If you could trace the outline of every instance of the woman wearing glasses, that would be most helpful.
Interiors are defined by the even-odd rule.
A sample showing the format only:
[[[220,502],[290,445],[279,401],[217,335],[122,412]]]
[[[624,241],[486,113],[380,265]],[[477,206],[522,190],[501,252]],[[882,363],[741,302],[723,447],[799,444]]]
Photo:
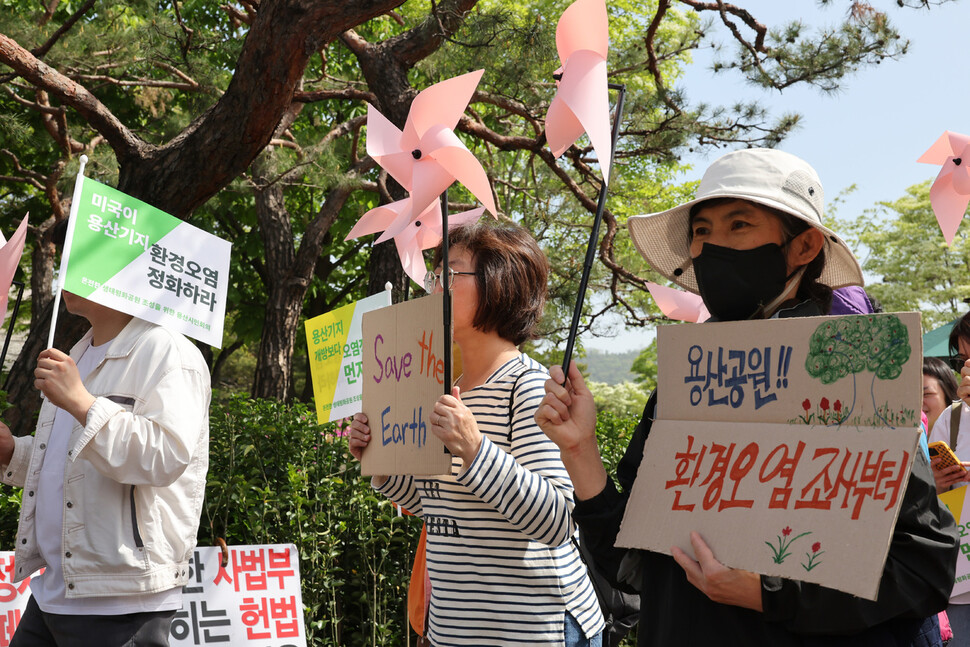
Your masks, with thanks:
[[[429,274],[426,289],[436,292],[446,281],[453,294],[454,339],[461,351],[463,372],[455,381],[451,395],[440,396],[430,417],[432,431],[453,454],[451,475],[429,478],[405,476],[373,477],[373,487],[425,520],[428,529],[427,562],[432,587],[428,635],[434,645],[488,645],[599,646],[604,623],[596,597],[573,539],[576,528],[572,520],[573,492],[557,448],[536,425],[533,417],[544,393],[545,369],[518,349],[519,344],[534,338],[546,296],[547,260],[531,236],[518,226],[475,224],[453,229],[448,272],[441,268],[440,247],[435,254],[435,270]],[[356,414],[349,439],[351,453],[358,458],[371,439],[367,416]]]

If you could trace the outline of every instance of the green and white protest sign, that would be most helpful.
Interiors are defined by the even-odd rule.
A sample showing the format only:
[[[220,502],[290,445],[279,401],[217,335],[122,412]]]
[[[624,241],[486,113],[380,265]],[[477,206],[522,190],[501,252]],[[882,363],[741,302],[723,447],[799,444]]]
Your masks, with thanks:
[[[363,344],[361,322],[364,313],[391,305],[390,291],[386,290],[306,321],[305,326],[314,396],[319,424],[350,416],[361,411],[362,387],[362,366]]]
[[[164,326],[213,346],[221,347],[229,273],[230,243],[106,185],[79,175],[72,204],[69,240],[65,242],[66,269],[62,267],[62,289],[103,305]]]

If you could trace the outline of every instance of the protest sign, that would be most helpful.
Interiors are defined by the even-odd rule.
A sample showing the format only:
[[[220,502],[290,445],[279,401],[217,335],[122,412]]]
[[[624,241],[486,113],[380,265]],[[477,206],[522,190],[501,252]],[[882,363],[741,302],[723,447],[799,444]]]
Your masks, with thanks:
[[[875,599],[895,520],[905,491],[919,433],[916,429],[889,431],[883,428],[855,428],[850,432],[833,428],[807,428],[781,424],[697,422],[656,420],[652,427],[627,509],[637,512],[625,515],[617,539],[617,546],[640,548],[668,554],[673,545],[692,555],[689,532],[698,531],[722,564],[763,574],[817,583],[869,599]]]
[[[789,318],[739,322],[670,325],[658,327],[658,417],[665,419],[787,423],[795,425],[917,427],[921,417],[921,338],[919,313],[856,315],[857,316]]]
[[[30,597],[29,585],[31,576],[18,583],[13,582],[15,574],[14,551],[2,551],[0,555],[0,647],[8,647]]]
[[[364,345],[362,411],[368,416],[372,439],[362,455],[361,468],[362,475],[385,475],[404,474],[423,475],[444,474],[450,472],[452,460],[441,441],[430,430],[430,417],[434,404],[444,392],[443,294],[434,294],[365,313],[362,326]]]
[[[876,593],[919,436],[921,343],[918,313],[840,316],[664,326],[658,330],[658,409],[617,541],[618,545],[668,553],[676,545],[692,555],[688,533],[698,530],[723,564],[759,573],[815,582],[873,600]]]
[[[970,591],[970,502],[966,501],[970,487],[964,486],[944,493],[938,496],[953,515],[956,521],[960,542],[960,553],[957,559],[953,590],[950,597]]]
[[[72,204],[73,231],[70,241],[65,243],[67,265],[61,277],[63,289],[108,307],[166,327],[214,346],[221,347],[229,273],[230,243],[112,188],[80,175]]]
[[[194,551],[189,563],[191,580],[183,587],[182,608],[176,612],[170,632],[170,646],[226,645],[251,645],[261,647],[306,647],[306,635],[300,583],[299,556],[295,545],[230,546],[227,566],[222,566],[222,550],[217,547],[199,547]],[[0,647],[7,647],[29,598],[29,579],[16,585],[12,584],[14,552],[1,552],[0,557]]]
[[[363,341],[361,329],[363,313],[391,305],[391,292],[386,290],[306,321],[305,328],[316,409],[319,423],[329,422],[350,416],[361,411],[363,363],[362,359]]]

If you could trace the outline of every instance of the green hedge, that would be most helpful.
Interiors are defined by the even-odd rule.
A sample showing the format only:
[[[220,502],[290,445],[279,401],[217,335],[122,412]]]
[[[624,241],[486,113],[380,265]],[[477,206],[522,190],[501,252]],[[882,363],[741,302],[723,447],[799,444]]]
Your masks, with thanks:
[[[348,647],[407,644],[406,596],[414,550],[420,531],[420,519],[399,516],[388,500],[374,493],[360,475],[358,463],[350,457],[344,439],[334,435],[333,425],[317,425],[315,412],[301,404],[290,406],[233,395],[224,402],[213,402],[210,414],[210,466],[198,544],[211,546],[219,536],[231,545],[293,543],[299,551],[308,645]],[[601,413],[598,430],[605,462],[612,468],[621,455],[636,420]],[[0,490],[0,545],[9,550],[14,544],[21,490],[5,487]]]

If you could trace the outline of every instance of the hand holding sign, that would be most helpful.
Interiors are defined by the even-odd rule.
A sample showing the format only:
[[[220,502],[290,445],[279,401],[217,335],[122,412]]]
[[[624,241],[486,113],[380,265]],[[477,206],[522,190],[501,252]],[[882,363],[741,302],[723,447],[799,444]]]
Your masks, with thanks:
[[[690,536],[692,548],[697,556],[697,561],[675,546],[671,549],[673,558],[684,570],[690,583],[715,602],[762,611],[760,576],[750,571],[728,568],[718,561],[707,544],[697,532],[691,532]]]
[[[471,411],[461,402],[460,387],[453,387],[451,395],[442,395],[435,404],[431,418],[431,431],[442,441],[452,454],[462,458],[465,470],[473,462],[481,446],[482,435]]]

